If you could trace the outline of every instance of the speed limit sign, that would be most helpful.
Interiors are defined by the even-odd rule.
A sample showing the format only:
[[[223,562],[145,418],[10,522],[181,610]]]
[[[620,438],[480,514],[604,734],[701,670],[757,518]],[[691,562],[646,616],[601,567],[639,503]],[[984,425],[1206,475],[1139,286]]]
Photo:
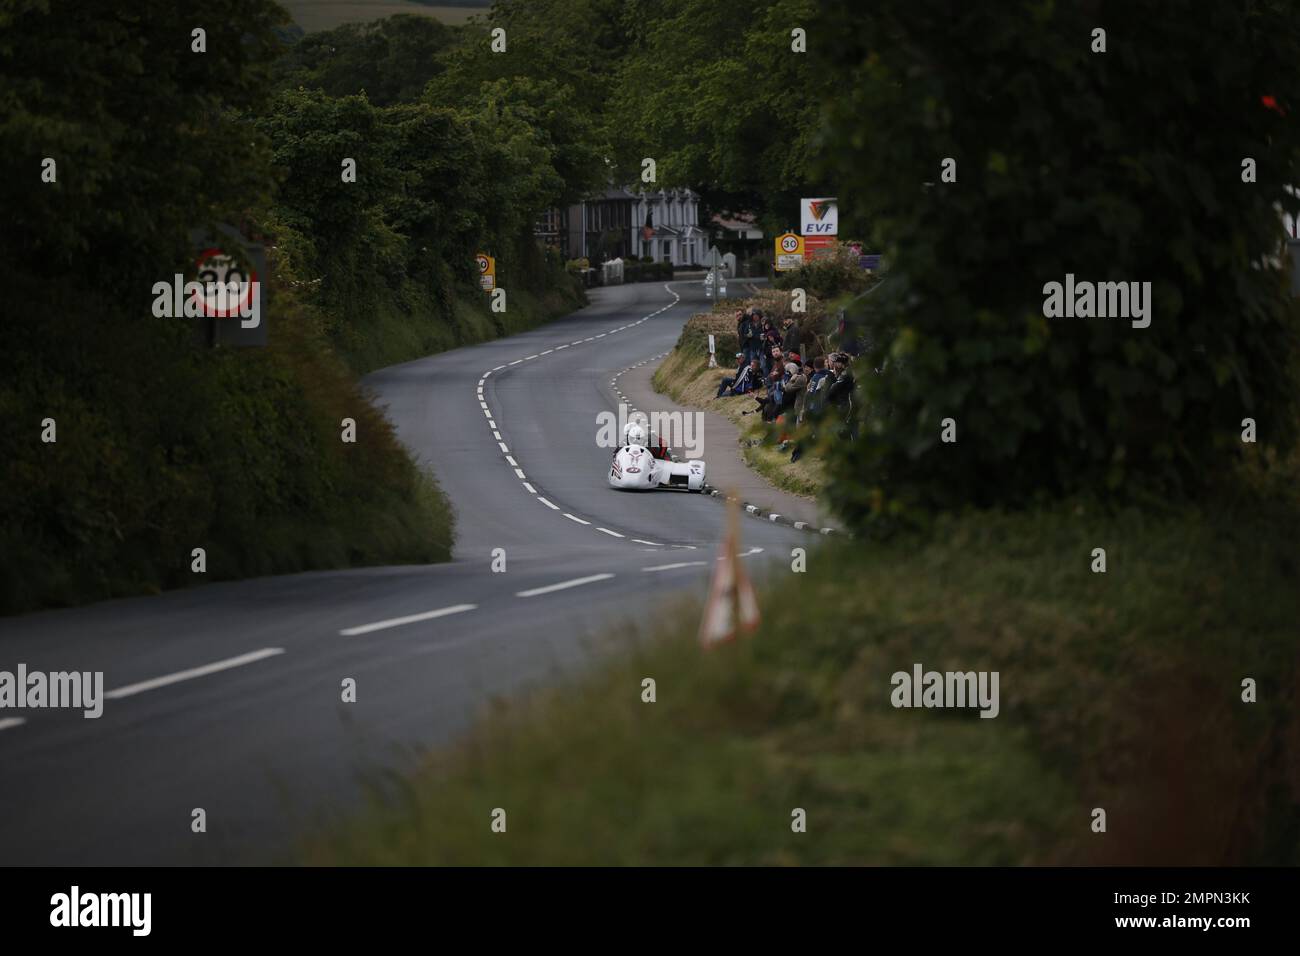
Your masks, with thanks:
[[[267,304],[266,289],[268,278],[265,252],[261,245],[250,242],[232,226],[221,224],[215,236],[206,230],[190,233],[195,252],[194,280],[202,287],[193,297],[198,312],[196,337],[207,345],[263,346],[267,344]]]
[[[802,236],[787,232],[777,237],[775,241],[775,268],[779,271],[796,269],[802,266],[804,258],[804,240]]]
[[[215,246],[201,250],[197,260],[197,281],[204,285],[204,294],[198,297],[202,314],[209,317],[220,318],[249,314],[252,310],[258,274],[254,269],[245,269],[230,255]]]
[[[477,253],[476,262],[479,275],[481,288],[485,291],[493,291],[495,287],[495,258],[484,253]]]

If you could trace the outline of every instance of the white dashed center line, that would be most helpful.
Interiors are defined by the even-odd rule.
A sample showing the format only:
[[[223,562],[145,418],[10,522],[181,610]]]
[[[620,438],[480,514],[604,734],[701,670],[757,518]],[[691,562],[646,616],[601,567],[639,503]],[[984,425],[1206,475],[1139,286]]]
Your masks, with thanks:
[[[673,297],[674,301],[635,321],[567,344],[558,345],[528,356],[499,365],[484,373],[478,381],[477,397],[493,435],[506,459],[525,489],[551,510],[561,511],[562,509],[541,495],[536,494],[536,490],[526,479],[526,474],[515,459],[502,438],[490,407],[485,400],[483,385],[487,377],[493,372],[518,365],[566,348],[594,341],[623,330],[635,327],[677,305],[682,297],[665,284],[664,289]],[[595,580],[599,580],[613,575],[605,575],[577,581],[521,595],[528,596]],[[563,511],[564,517],[583,525],[590,526],[592,522]],[[597,526],[597,531],[616,538],[626,538],[624,534]],[[654,547],[664,547],[660,544],[640,539],[631,539],[636,543]],[[611,383],[617,391],[617,377]]]
[[[152,690],[252,663],[285,653],[283,648],[265,648],[259,650],[220,661],[137,683],[106,692],[104,696],[108,699],[121,699]]]
[[[570,580],[547,586],[516,592],[517,597],[532,597],[613,578],[615,574],[609,573],[603,573]]]
[[[478,605],[472,604],[459,604],[413,615],[390,619],[369,624],[341,630],[340,634],[346,636],[353,636],[438,618],[476,609]]]

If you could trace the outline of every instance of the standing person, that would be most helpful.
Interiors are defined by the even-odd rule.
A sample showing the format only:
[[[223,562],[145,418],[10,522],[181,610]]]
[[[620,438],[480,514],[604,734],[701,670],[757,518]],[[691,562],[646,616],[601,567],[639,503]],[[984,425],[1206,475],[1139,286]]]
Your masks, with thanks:
[[[762,332],[762,312],[754,308],[751,312],[751,336],[750,341],[753,352],[753,356],[759,358],[766,370],[766,361],[764,357],[766,351],[764,347]]]
[[[791,316],[787,316],[782,322],[781,330],[782,344],[787,354],[801,352],[802,334],[800,327]]]
[[[763,318],[763,330],[762,334],[765,347],[769,348],[782,345],[782,337],[780,332],[773,323],[770,318]]]
[[[736,315],[738,347],[744,355],[747,360],[752,357],[753,320],[749,309],[737,310]]]
[[[759,335],[759,345],[763,353],[763,375],[771,375],[772,369],[772,346],[781,346],[781,335],[772,325],[772,319],[764,319],[762,331]]]
[[[833,357],[832,368],[835,377],[827,393],[826,403],[835,408],[837,416],[847,425],[840,436],[851,440],[855,437],[851,419],[853,393],[856,383],[848,364],[848,356],[843,353],[838,353]]]

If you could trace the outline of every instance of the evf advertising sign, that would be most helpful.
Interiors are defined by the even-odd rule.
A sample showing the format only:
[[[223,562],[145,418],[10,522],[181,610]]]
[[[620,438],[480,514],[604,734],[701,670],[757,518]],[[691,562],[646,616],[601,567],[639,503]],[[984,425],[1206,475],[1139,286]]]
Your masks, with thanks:
[[[805,198],[801,200],[801,234],[806,237],[815,236],[836,236],[838,232],[838,206],[836,197],[827,198]]]

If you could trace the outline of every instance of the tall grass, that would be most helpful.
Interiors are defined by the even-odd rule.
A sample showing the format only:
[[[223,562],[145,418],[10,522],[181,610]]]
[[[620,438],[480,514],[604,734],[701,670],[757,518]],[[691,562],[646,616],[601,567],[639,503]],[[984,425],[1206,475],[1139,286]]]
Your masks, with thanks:
[[[1107,514],[1074,500],[1027,514],[980,513],[946,520],[929,536],[829,544],[810,552],[806,574],[778,568],[759,583],[764,621],[754,638],[704,653],[692,639],[700,608],[689,602],[665,613],[653,637],[577,681],[488,715],[473,734],[346,825],[314,839],[303,851],[308,862],[432,864],[1294,864],[1300,861],[1300,728],[1296,710],[1298,581],[1295,509],[1241,502],[1215,513]],[[1001,713],[892,708],[890,675],[918,663],[935,670],[998,670]],[[1090,572],[1092,548],[1107,548],[1107,573]],[[1259,702],[1243,704],[1241,681],[1258,680]],[[506,835],[489,829],[493,808],[507,811]],[[657,702],[642,701],[642,679],[656,680]],[[791,831],[794,809],[807,812],[807,833]],[[1091,829],[1096,807],[1107,811],[1106,833]]]

